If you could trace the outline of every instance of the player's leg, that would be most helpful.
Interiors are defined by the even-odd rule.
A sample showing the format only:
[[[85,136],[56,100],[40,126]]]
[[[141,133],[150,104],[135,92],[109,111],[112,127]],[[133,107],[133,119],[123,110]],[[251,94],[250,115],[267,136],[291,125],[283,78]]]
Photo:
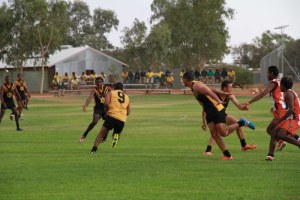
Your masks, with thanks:
[[[233,159],[233,158],[229,152],[226,148],[226,146],[220,135],[219,135],[217,131],[216,126],[213,122],[209,122],[211,123],[208,123],[208,125],[211,135],[217,144],[220,149],[223,153],[223,156],[220,158],[223,160],[229,160]]]
[[[300,141],[296,140],[294,137],[290,137],[288,134],[287,130],[286,130],[282,128],[281,128],[279,132],[277,134],[277,138],[285,141],[296,146],[300,147]]]
[[[212,146],[215,142],[214,138],[211,136],[209,139],[208,144],[204,153],[204,155],[209,155],[209,156],[214,154],[211,153],[212,147]]]
[[[119,140],[123,129],[125,124],[125,123],[119,120],[113,118],[114,130],[112,137],[113,137],[112,147],[115,147]]]
[[[80,143],[82,143],[87,136],[89,132],[93,129],[98,122],[100,118],[100,114],[96,113],[93,114],[93,119],[91,123],[89,125],[86,130],[80,138]]]
[[[15,115],[15,119],[17,131],[22,131],[22,130],[19,126],[19,119],[18,112],[16,107],[12,107],[11,109],[14,115]]]
[[[21,100],[19,101],[17,101],[17,106],[18,104],[17,108],[18,114],[19,119],[20,119],[22,112],[23,108]]]
[[[270,161],[272,161],[274,158],[274,153],[277,142],[277,133],[281,130],[279,129],[274,129],[272,133],[270,133],[269,151],[265,160]]]
[[[101,127],[101,129],[96,138],[94,142],[94,146],[93,146],[91,151],[89,152],[93,154],[94,152],[95,154],[97,150],[100,143],[102,142],[104,135],[107,135],[109,131],[104,125]]]
[[[5,113],[6,109],[5,109],[1,106],[0,119],[0,124],[2,120]]]
[[[256,147],[256,145],[251,144],[247,144],[241,127],[240,127],[236,129],[237,136],[239,137],[241,146],[242,146],[242,150],[245,151],[249,149],[255,149]],[[226,115],[226,124],[229,125],[237,123],[238,121],[237,119],[230,115]]]

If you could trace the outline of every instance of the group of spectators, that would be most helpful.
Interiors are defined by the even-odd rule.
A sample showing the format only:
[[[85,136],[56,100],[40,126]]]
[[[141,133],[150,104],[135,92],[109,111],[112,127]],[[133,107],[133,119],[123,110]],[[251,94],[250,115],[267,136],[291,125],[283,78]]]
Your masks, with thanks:
[[[156,70],[158,71],[154,72],[151,70],[146,71],[142,70],[138,70],[134,72],[130,71],[132,70],[126,71],[128,70],[123,70],[122,75],[121,74],[122,78],[123,84],[154,84],[158,87],[167,88],[172,88],[173,86],[174,78],[172,73],[168,70],[165,71],[167,72],[163,72],[160,70]]]
[[[236,76],[235,72],[230,68],[228,72],[226,68],[221,69],[223,70],[221,71],[220,72],[219,68],[216,68],[214,72],[211,67],[208,70],[204,68],[201,72],[197,69],[193,70],[194,74],[195,80],[201,81],[205,83],[220,83],[225,80],[228,80],[233,83],[235,82]],[[181,82],[182,84],[182,77],[185,71],[184,68],[180,73]]]
[[[53,78],[52,85],[53,89],[71,89],[73,90],[78,89],[79,85],[91,85],[95,84],[95,79],[98,77],[106,78],[106,74],[103,72],[101,72],[98,76],[93,70],[90,75],[88,75],[84,72],[79,76],[77,76],[75,72],[72,72],[72,74],[70,77],[67,72],[63,75],[58,74],[58,72],[56,72]]]

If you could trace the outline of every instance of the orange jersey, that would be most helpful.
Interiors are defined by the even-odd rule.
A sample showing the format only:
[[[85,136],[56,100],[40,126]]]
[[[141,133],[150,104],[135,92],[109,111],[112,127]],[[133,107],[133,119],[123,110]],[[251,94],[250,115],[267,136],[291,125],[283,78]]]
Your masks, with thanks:
[[[284,101],[283,93],[281,92],[280,85],[280,80],[278,79],[274,79],[271,81],[269,81],[274,83],[276,84],[276,88],[271,91],[270,93],[270,97],[272,101],[273,107],[274,112],[275,110],[285,112],[286,110],[286,105]]]
[[[293,114],[288,118],[291,119],[299,121],[299,126],[300,124],[300,102],[298,97],[295,91],[294,91],[290,89],[287,91],[291,91],[295,96],[294,101],[293,105],[294,103],[294,109]],[[288,105],[287,106],[288,108]]]

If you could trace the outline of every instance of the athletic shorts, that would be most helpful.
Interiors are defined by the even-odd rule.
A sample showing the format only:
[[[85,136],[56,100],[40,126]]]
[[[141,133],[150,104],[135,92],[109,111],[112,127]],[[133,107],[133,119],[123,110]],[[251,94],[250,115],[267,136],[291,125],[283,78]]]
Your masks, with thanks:
[[[207,124],[211,123],[212,122],[215,124],[222,123],[226,123],[226,116],[225,109],[220,110],[222,111],[214,112],[206,113],[206,118]]]
[[[101,116],[101,118],[105,120],[106,116],[106,114],[103,108],[100,108],[94,107],[94,114],[93,112],[94,115],[97,114],[100,116]]]
[[[109,116],[107,116],[103,125],[106,129],[110,130],[114,129],[114,133],[116,133],[120,134],[122,131],[124,127],[124,122]]]
[[[7,107],[5,109],[4,106],[1,102],[1,108],[2,110],[7,109],[11,109],[15,107],[16,107],[14,101],[7,101],[9,102],[5,102]]]
[[[299,120],[287,119],[283,121],[277,126],[280,128],[284,129],[288,132],[293,135],[295,135],[298,129],[299,131],[300,127],[300,122]]]
[[[24,93],[19,93],[21,98],[21,101],[25,101],[27,98],[26,94]]]
[[[273,110],[271,111],[275,120],[276,119],[277,119],[285,115],[286,111],[287,110]]]

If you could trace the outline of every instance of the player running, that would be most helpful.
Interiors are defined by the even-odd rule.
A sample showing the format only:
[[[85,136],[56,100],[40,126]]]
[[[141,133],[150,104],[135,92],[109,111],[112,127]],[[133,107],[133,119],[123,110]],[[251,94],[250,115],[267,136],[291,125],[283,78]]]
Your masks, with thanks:
[[[115,147],[120,138],[121,133],[124,127],[127,117],[130,113],[130,105],[129,98],[123,91],[123,84],[119,82],[114,85],[114,90],[108,93],[105,99],[105,105],[108,107],[107,116],[103,125],[100,131],[95,140],[94,145],[91,150],[90,153],[95,154],[98,148],[98,145],[102,142],[104,138],[106,138],[109,131],[113,129],[113,136],[112,134],[113,140],[112,147]]]
[[[224,106],[221,104],[225,103],[221,101],[216,94],[209,89],[204,83],[198,81],[194,81],[194,77],[193,72],[189,71],[183,74],[183,82],[185,86],[191,88],[194,95],[198,102],[202,105],[204,110],[206,114],[206,119],[211,135],[212,136],[223,153],[223,156],[219,159],[226,160],[232,160],[233,158],[230,153],[226,148],[225,144],[221,137],[222,136],[224,137],[229,135],[232,132],[242,126],[248,126],[254,130],[254,125],[246,120],[241,118],[238,122],[230,125],[226,127],[226,116]]]
[[[295,135],[295,134],[300,128],[300,102],[298,97],[295,91],[292,90],[293,83],[292,79],[287,77],[283,77],[281,80],[280,85],[281,91],[284,92],[284,101],[285,101],[288,108],[286,113],[283,116],[279,117],[273,121],[273,124],[275,128],[271,130],[270,138],[269,151],[269,152],[266,158],[267,161],[272,161],[274,158],[274,152],[276,144],[278,139],[280,139],[297,146],[300,148],[300,141],[296,140],[294,137],[288,136],[291,135]]]
[[[85,139],[90,131],[91,131],[101,118],[105,119],[105,114],[106,116],[104,101],[107,94],[110,90],[109,87],[105,86],[103,83],[103,78],[99,77],[98,76],[95,80],[96,87],[91,90],[90,94],[85,103],[83,106],[83,112],[86,112],[86,109],[90,103],[93,97],[95,102],[93,117],[93,121],[91,122],[86,130],[80,138],[80,143],[82,143]]]
[[[232,83],[226,80],[221,83],[221,89],[222,91],[230,94],[231,95],[221,94],[216,90],[212,89],[213,92],[216,93],[220,100],[221,100],[225,103],[223,105],[226,112],[226,110],[229,104],[229,101],[232,101],[237,108],[241,110],[245,110],[245,107],[243,107],[232,93]],[[247,144],[241,127],[239,127],[236,131],[238,137],[239,137],[242,148],[242,151],[252,150],[256,148],[256,145],[248,144]],[[215,142],[215,141],[212,136],[210,138],[207,147],[204,153],[204,155],[212,155],[211,150],[212,150],[212,146]],[[233,116],[226,113],[226,124],[229,125],[234,124],[238,122]],[[206,114],[203,110],[202,119],[202,128],[205,132],[206,130],[206,123],[205,114]]]
[[[26,83],[23,78],[23,76],[20,72],[17,77],[19,78],[15,81],[14,86],[18,92],[20,96],[20,99],[17,98],[17,102],[18,106],[17,108],[19,117],[20,120],[22,112],[23,110],[23,106],[21,105],[24,105],[24,108],[27,109],[28,109],[28,103],[31,96],[28,90],[27,84]],[[13,119],[14,115],[12,112],[10,115],[11,120]]]
[[[19,118],[18,114],[13,98],[14,95],[16,99],[20,99],[20,96],[16,89],[15,89],[13,84],[10,80],[10,78],[9,76],[5,76],[5,82],[1,85],[0,92],[1,105],[0,122],[0,124],[2,120],[5,113],[6,109],[11,109],[14,115],[15,115],[15,119],[17,131],[22,131],[22,130],[19,126]],[[21,106],[23,106],[22,104],[21,102]]]

